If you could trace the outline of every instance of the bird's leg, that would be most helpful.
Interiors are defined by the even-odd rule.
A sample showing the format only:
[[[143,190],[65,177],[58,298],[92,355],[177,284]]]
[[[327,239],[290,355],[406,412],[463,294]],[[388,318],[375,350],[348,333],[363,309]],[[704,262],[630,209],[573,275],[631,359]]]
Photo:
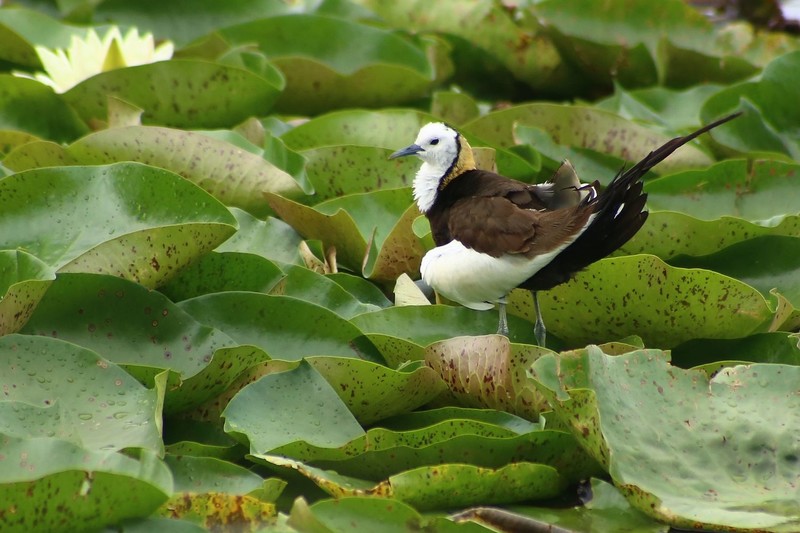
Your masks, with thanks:
[[[507,337],[509,336],[509,332],[507,319],[506,306],[506,298],[504,297],[498,300],[499,319],[497,334],[503,335]]]
[[[537,344],[542,347],[545,347],[546,335],[546,329],[542,318],[537,291],[533,290],[531,292],[533,297],[536,314],[536,320],[534,326],[534,333],[537,340]]]

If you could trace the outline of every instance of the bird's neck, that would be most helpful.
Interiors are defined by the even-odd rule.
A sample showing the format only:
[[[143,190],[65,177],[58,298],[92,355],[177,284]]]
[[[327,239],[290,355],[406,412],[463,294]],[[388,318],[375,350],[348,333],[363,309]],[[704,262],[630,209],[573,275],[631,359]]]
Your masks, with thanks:
[[[433,207],[439,192],[443,190],[446,186],[459,176],[466,172],[477,169],[471,147],[465,139],[459,136],[460,146],[456,159],[448,166],[433,164],[424,162],[414,178],[413,185],[413,192],[414,198],[420,211],[425,214]]]

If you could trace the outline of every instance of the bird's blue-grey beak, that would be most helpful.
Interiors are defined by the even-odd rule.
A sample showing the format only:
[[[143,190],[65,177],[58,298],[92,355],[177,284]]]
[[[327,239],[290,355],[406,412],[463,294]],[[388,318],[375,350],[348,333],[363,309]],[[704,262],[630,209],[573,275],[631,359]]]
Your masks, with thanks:
[[[412,144],[412,145],[397,151],[393,153],[389,156],[389,159],[392,159],[416,154],[424,150],[416,144]]]

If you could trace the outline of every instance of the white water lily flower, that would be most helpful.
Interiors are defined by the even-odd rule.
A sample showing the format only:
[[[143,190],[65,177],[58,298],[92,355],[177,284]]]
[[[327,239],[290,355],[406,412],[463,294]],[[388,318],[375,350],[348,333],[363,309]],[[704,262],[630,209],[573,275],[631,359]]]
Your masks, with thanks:
[[[147,64],[170,59],[174,50],[173,42],[165,41],[156,47],[153,36],[150,32],[139,37],[138,29],[132,27],[123,37],[118,27],[112,26],[102,38],[93,29],[89,29],[84,39],[72,35],[69,48],[52,50],[38,45],[35,49],[47,73],[34,73],[35,79],[54,88],[56,92],[63,93],[84,80],[102,72],[125,67]]]

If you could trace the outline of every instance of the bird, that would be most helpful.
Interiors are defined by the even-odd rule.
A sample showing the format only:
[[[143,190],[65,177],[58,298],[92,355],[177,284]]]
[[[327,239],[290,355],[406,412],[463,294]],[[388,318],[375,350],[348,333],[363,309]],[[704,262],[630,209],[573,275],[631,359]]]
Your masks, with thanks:
[[[601,190],[599,182],[581,183],[573,166],[565,160],[549,181],[538,184],[525,183],[476,167],[473,151],[465,137],[454,128],[442,122],[431,122],[421,128],[414,143],[391,154],[390,159],[414,155],[423,161],[412,182],[413,197],[420,211],[429,221],[435,246],[423,256],[420,267],[421,279],[439,294],[470,309],[487,310],[497,306],[499,310],[498,334],[509,336],[506,308],[507,295],[516,287],[532,291],[536,317],[534,332],[538,345],[545,347],[546,333],[537,293],[567,282],[578,272],[621,247],[642,227],[648,215],[642,177],[681,146],[710,130],[741,115],[734,112],[687,135],[674,138],[654,150],[630,168],[620,170],[605,189]]]

